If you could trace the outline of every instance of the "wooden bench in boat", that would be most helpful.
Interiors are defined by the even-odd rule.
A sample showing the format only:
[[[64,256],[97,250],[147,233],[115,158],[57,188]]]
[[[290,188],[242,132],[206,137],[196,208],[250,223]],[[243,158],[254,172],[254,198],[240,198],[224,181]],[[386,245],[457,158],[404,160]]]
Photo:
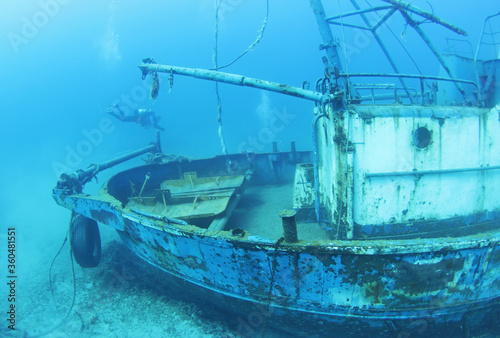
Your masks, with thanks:
[[[182,179],[176,180],[166,180],[161,183],[161,188],[156,190],[154,196],[140,197],[131,197],[127,205],[128,208],[141,210],[156,216],[159,216],[182,220],[198,219],[203,218],[214,218],[208,228],[210,230],[223,230],[230,216],[234,210],[240,199],[242,191],[242,187],[245,181],[245,175],[206,177],[198,177],[196,172],[185,172]]]

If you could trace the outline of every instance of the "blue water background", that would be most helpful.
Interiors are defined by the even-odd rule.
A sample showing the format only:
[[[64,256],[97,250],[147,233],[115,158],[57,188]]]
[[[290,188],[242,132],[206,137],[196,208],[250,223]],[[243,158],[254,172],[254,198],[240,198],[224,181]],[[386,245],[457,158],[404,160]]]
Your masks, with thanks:
[[[29,256],[36,255],[38,246],[29,243],[59,243],[67,229],[69,212],[55,204],[50,194],[61,171],[79,169],[145,146],[155,139],[155,131],[130,123],[126,124],[110,118],[100,109],[115,103],[140,108],[152,108],[162,117],[160,123],[166,130],[162,135],[163,152],[193,157],[214,156],[222,153],[218,136],[217,111],[214,83],[178,76],[174,76],[174,86],[168,95],[168,75],[163,75],[158,99],[154,103],[148,96],[150,80],[143,82],[137,66],[143,58],[153,57],[158,63],[199,68],[211,68],[214,43],[214,0],[159,1],[57,0],[3,0],[0,4],[0,156],[0,204],[2,251],[7,227],[16,227],[20,238],[26,242],[22,265],[30,267]],[[271,0],[269,20],[262,40],[254,49],[224,71],[299,86],[306,80],[314,87],[315,80],[323,75],[322,52],[318,49],[321,39],[308,0]],[[229,152],[237,152],[257,138],[256,151],[271,151],[271,141],[276,141],[281,150],[289,149],[289,141],[296,141],[298,150],[311,150],[312,102],[253,89],[221,85],[224,133]],[[219,26],[219,64],[230,62],[254,41],[262,25],[266,10],[264,0],[225,0]],[[434,14],[468,32],[468,38],[475,50],[484,18],[500,10],[498,2],[489,0],[432,0]],[[350,52],[348,67],[351,72],[390,71],[374,40],[359,35],[359,31],[345,30],[346,42],[355,46]],[[396,14],[391,21],[391,28],[415,59],[422,61],[431,55],[411,28],[406,28],[400,16]],[[381,36],[388,38],[387,46],[394,47],[402,73],[417,73],[386,27],[381,27]],[[422,25],[440,51],[446,47],[445,37],[462,38],[450,31],[434,25]],[[337,14],[339,4],[344,12],[353,10],[348,1],[325,2],[328,14]],[[438,75],[438,63],[433,59],[419,64],[425,73]],[[109,170],[101,176],[99,184],[89,184],[87,191],[92,192],[108,177],[128,165]],[[272,135],[264,132],[276,116],[285,116]],[[432,11],[426,0],[410,1],[422,9]],[[342,48],[342,30],[335,28]]]

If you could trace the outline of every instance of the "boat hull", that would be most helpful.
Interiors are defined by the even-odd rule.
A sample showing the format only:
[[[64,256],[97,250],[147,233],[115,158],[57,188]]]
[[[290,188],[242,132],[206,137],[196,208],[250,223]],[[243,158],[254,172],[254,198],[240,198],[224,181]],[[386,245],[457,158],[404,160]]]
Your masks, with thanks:
[[[179,172],[198,172],[200,177],[223,171],[226,165],[225,157],[205,160],[142,166],[125,171],[115,176],[104,186],[99,195],[69,194],[60,189],[54,189],[54,197],[57,203],[97,222],[115,228],[127,246],[142,259],[182,281],[189,291],[239,315],[239,325],[244,336],[263,327],[271,326],[300,335],[332,336],[381,336],[410,334],[414,336],[478,335],[489,330],[499,329],[496,321],[500,316],[500,220],[495,213],[487,219],[476,218],[462,231],[427,232],[425,238],[402,236],[345,240],[330,240],[324,235],[311,237],[318,240],[307,240],[299,236],[300,241],[293,243],[282,242],[279,221],[265,223],[278,231],[274,236],[258,237],[260,226],[248,229],[235,218],[230,219],[225,230],[214,230],[169,219],[156,214],[127,207],[132,192],[131,185],[142,186],[145,176],[151,176],[148,185],[150,195],[166,180],[176,178]],[[295,163],[305,163],[308,153],[295,156],[282,155],[284,165],[271,161],[267,155],[255,156],[252,167],[258,169],[252,179],[255,188],[262,189],[270,184],[269,177],[278,177],[292,182]],[[435,221],[436,228],[456,229],[462,220],[444,219]],[[234,166],[247,170],[246,157],[231,157]],[[258,218],[251,214],[250,221],[255,223],[268,219]],[[241,205],[241,212],[249,214],[249,204]],[[306,223],[300,226],[315,228],[318,224]],[[269,195],[277,199],[283,195]]]
[[[250,335],[265,326],[272,326],[298,335],[335,336],[339,337],[400,335],[425,336],[481,334],[495,328],[496,320],[500,314],[500,282],[497,278],[500,260],[499,238],[495,236],[433,239],[432,243],[417,240],[395,241],[390,245],[373,241],[351,243],[347,246],[341,242],[318,246],[311,243],[292,245],[249,238],[233,238],[227,235],[185,231],[174,228],[161,228],[139,216],[123,214],[124,230],[118,232],[125,243],[132,251],[149,263],[186,282],[191,292],[230,311],[238,314],[238,326],[241,334]]]

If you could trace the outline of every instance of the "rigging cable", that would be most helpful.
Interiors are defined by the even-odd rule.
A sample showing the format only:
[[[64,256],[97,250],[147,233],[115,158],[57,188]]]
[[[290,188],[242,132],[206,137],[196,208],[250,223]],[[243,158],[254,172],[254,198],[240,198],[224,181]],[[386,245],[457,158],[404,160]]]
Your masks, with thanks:
[[[400,40],[386,22],[384,22],[384,25],[394,37],[396,40],[400,45],[408,56],[416,68],[420,75],[424,75],[418,66],[418,65],[409,52]],[[365,0],[366,3],[372,8],[374,7],[367,1],[369,0]],[[377,11],[374,12],[381,18]]]
[[[219,12],[222,0],[216,0],[215,23],[215,43],[213,57],[213,61],[214,67],[209,70],[219,70],[230,66],[236,62],[247,53],[252,50],[259,43],[263,36],[267,24],[269,12],[269,0],[266,0],[266,15],[262,26],[256,39],[246,50],[242,52],[239,56],[229,63],[223,66],[218,67],[218,34]],[[223,132],[222,115],[222,104],[219,92],[218,82],[216,82],[215,87],[217,102],[217,107],[218,113],[217,118],[217,122],[219,125],[218,129],[218,133],[221,143],[222,151],[224,155],[227,155],[228,153]]]
[[[264,19],[263,23],[259,31],[259,33],[255,41],[244,51],[237,57],[234,60],[227,64],[219,67],[217,64],[209,70],[219,70],[230,66],[236,62],[245,55],[245,54],[254,49],[255,46],[259,43],[263,36],[265,29],[267,25],[269,13],[269,0],[266,0],[266,15]],[[217,52],[218,20],[218,14],[220,6],[222,0],[217,0],[216,15],[216,30],[215,34],[216,38],[216,45],[214,53],[214,59],[216,59]]]
[[[76,298],[76,280],[74,267],[73,254],[70,247],[70,256],[72,273],[73,289],[72,301],[70,306],[63,319],[57,324],[51,328],[44,332],[38,334],[30,335],[25,332],[25,337],[31,338],[40,337],[44,336],[54,331],[66,323],[70,315],[73,310]],[[59,250],[53,259],[50,266],[49,271],[49,281],[52,299],[55,305],[57,311],[59,312],[58,306],[54,296],[54,292],[52,280],[52,268],[55,261],[61,252],[69,238],[69,230]],[[75,312],[79,317],[82,323],[82,327],[85,325],[81,316],[78,312]]]
[[[215,88],[217,101],[217,107],[218,113],[217,118],[217,122],[219,125],[218,129],[218,133],[221,143],[222,151],[224,155],[228,154],[223,133],[222,114],[222,105],[219,90],[218,82],[216,80],[215,84]],[[214,69],[218,69],[218,56],[217,51],[218,53],[218,24],[219,20],[218,16],[220,7],[222,0],[216,0],[215,26],[215,45],[214,49],[213,58]]]

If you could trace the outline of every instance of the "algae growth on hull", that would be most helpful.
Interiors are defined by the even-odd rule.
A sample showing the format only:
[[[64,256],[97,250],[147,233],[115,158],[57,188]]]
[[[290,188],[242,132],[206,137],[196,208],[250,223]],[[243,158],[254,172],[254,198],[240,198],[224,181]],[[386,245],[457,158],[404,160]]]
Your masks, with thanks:
[[[74,308],[66,323],[49,333],[47,337],[130,337],[146,336],[151,337],[237,337],[241,336],[260,337],[262,327],[248,325],[247,318],[223,311],[213,305],[201,301],[183,292],[182,282],[171,278],[168,274],[150,265],[139,258],[124,246],[113,230],[102,228],[101,233],[103,240],[103,255],[100,265],[94,269],[82,269],[75,263],[76,293]],[[29,282],[29,287],[21,287],[20,294],[23,300],[18,306],[19,319],[16,332],[3,331],[7,336],[18,337],[37,335],[58,324],[65,315],[72,301],[73,293],[73,283],[68,249],[65,247],[55,262],[52,275],[52,284],[57,310],[52,301],[47,269],[53,257],[53,250],[47,250],[45,255],[39,257],[41,264],[22,273]],[[266,336],[285,337],[271,328],[266,328]]]

